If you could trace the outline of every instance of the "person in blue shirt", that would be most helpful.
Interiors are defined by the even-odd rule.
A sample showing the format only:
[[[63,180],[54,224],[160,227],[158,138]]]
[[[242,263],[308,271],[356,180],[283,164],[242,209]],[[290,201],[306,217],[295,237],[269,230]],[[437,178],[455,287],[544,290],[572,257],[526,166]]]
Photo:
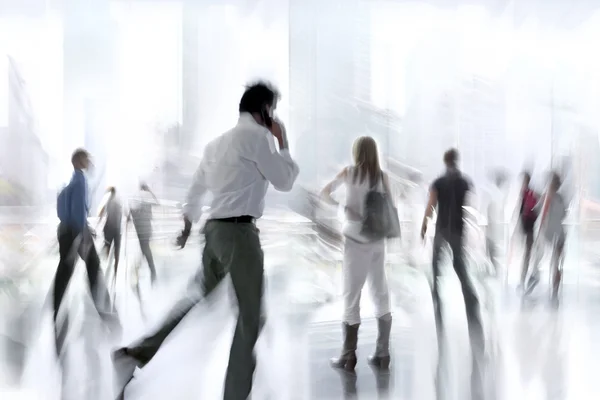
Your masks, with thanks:
[[[88,226],[87,219],[89,209],[87,180],[84,172],[90,165],[90,155],[85,149],[77,149],[72,156],[74,171],[70,182],[60,193],[57,199],[57,212],[60,222],[57,233],[59,246],[60,261],[56,272],[53,289],[53,304],[57,354],[60,356],[64,345],[64,340],[68,330],[68,318],[61,324],[57,323],[60,306],[71,278],[78,255],[85,261],[90,290],[96,308],[102,319],[113,333],[119,334],[121,328],[117,314],[113,312],[108,292],[100,270],[100,261],[93,242],[93,236],[91,230]]]

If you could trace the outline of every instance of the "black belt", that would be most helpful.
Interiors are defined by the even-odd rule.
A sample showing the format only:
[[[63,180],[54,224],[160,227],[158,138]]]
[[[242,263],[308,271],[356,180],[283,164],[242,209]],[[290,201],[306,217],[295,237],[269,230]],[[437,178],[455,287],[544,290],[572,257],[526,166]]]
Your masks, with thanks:
[[[213,221],[227,222],[236,223],[255,223],[255,218],[251,216],[245,215],[243,216],[235,217],[223,218],[213,219]]]

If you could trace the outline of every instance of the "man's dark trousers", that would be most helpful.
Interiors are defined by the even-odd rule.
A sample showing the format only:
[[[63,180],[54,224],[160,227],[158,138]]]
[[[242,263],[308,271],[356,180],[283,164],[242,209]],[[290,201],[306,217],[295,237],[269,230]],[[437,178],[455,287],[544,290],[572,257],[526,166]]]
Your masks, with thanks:
[[[440,301],[438,281],[440,274],[440,262],[443,249],[447,243],[452,251],[454,270],[460,282],[464,299],[473,361],[472,365],[471,388],[472,400],[479,400],[483,390],[483,379],[481,375],[482,364],[484,353],[484,336],[480,310],[480,305],[475,288],[466,267],[464,256],[463,233],[437,231],[434,238],[432,263],[433,269],[433,277],[432,294],[438,339],[438,347],[441,358],[444,354],[443,337],[444,328],[443,321],[442,302]],[[438,386],[438,395],[445,390]],[[440,383],[438,375],[438,385]]]
[[[253,223],[241,223],[213,220],[208,221],[204,229],[205,237],[205,245],[202,258],[203,266],[200,279],[192,281],[192,285],[203,284],[203,296],[209,295],[228,274],[230,274],[237,300],[239,313],[231,348],[225,383],[224,400],[246,400],[251,392],[253,376],[256,364],[254,348],[264,321],[261,317],[261,306],[263,291],[264,267],[264,257],[260,242],[258,230]],[[128,347],[126,352],[144,365],[148,363],[156,353],[166,338],[179,323],[202,298],[185,298],[176,304],[173,311],[163,325],[153,334]]]
[[[61,222],[57,232],[59,247],[60,261],[55,276],[53,292],[53,307],[57,355],[61,354],[68,329],[68,317],[62,325],[57,324],[58,312],[74,270],[78,254],[84,261],[86,266],[90,290],[95,307],[103,320],[114,317],[111,308],[109,294],[100,272],[100,261],[90,234],[87,229],[82,233],[78,233]]]

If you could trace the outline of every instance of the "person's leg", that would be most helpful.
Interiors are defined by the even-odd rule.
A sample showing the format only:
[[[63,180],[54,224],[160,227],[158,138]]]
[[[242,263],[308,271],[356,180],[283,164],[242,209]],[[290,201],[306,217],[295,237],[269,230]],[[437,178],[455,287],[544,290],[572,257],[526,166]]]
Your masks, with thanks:
[[[126,353],[140,362],[142,366],[148,363],[156,354],[164,341],[179,324],[196,304],[197,304],[217,286],[222,280],[226,276],[226,272],[222,265],[215,257],[212,248],[214,239],[210,234],[206,234],[206,241],[202,256],[202,261],[203,267],[198,270],[196,276],[189,282],[187,296],[176,303],[168,314],[167,318],[164,322],[155,332],[140,339],[126,348]],[[202,291],[198,292],[198,286],[202,286]]]
[[[434,313],[436,325],[436,331],[438,336],[438,340],[440,340],[444,330],[443,325],[443,319],[442,306],[439,291],[440,263],[443,250],[446,245],[446,242],[442,235],[436,233],[433,244],[432,265],[432,300],[434,309]],[[437,344],[441,347],[441,342]]]
[[[494,241],[491,237],[486,237],[486,249],[488,258],[493,268],[493,275],[498,276],[499,272],[499,263],[497,257],[498,257],[497,252],[497,247]]]
[[[441,380],[445,356],[444,349],[445,351],[443,336],[444,336],[443,313],[441,300],[439,292],[440,263],[443,250],[446,245],[446,241],[440,233],[436,232],[433,243],[432,266],[432,280],[431,284],[432,300],[434,311],[434,316],[436,331],[438,350],[438,359],[435,378],[435,384],[437,396],[441,396],[444,390],[443,384]]]
[[[113,240],[113,238],[111,230],[105,225],[103,231],[104,241],[103,250],[102,248],[105,257],[108,257],[110,253],[110,248],[112,244]]]
[[[116,310],[111,301],[108,289],[100,268],[100,261],[91,237],[85,238],[80,250],[80,255],[85,262],[89,283],[89,287],[93,301],[97,311],[101,318],[107,325],[108,329],[116,336],[120,336],[122,330]]]
[[[91,243],[87,243],[87,245],[82,245],[79,254],[86,264],[89,286],[92,297],[97,310],[102,315],[111,312],[110,298],[104,281],[100,273],[100,261],[94,245]]]
[[[53,320],[55,331],[56,350],[58,357],[61,354],[68,329],[67,317],[62,323],[58,323],[57,319],[61,304],[72,276],[77,255],[77,251],[73,248],[75,237],[71,231],[64,228],[59,227],[58,234],[58,238],[60,259],[55,276],[53,287]]]
[[[557,299],[560,287],[562,280],[562,264],[564,256],[565,235],[561,234],[558,238],[555,239],[554,249],[552,257],[552,298]]]
[[[150,246],[150,242],[149,238],[140,238],[140,245],[143,256],[147,260],[148,266],[150,270],[151,276],[151,281],[153,284],[156,280],[156,270],[151,249]]]
[[[360,324],[361,320],[360,313],[360,303],[362,291],[368,274],[368,267],[371,262],[371,253],[364,250],[368,249],[367,244],[357,242],[350,239],[346,239],[344,245],[344,251],[342,271],[343,277],[343,294],[344,308],[343,321],[350,325]]]
[[[368,269],[368,279],[370,291],[375,307],[375,315],[377,319],[378,327],[378,333],[375,352],[369,359],[371,364],[381,368],[388,368],[390,361],[389,345],[392,321],[388,283],[385,270],[385,242],[381,242],[372,244],[371,263],[367,265]]]
[[[215,254],[218,259],[223,261],[225,269],[229,271],[237,300],[239,313],[231,347],[225,382],[224,395],[224,400],[246,400],[251,393],[253,376],[256,364],[254,349],[262,326],[261,322],[262,316],[261,311],[264,280],[264,257],[257,228],[252,224],[238,224],[226,222],[215,222],[213,228],[218,241],[215,247]],[[210,290],[212,286],[209,281],[206,287]]]
[[[107,231],[105,227],[104,234],[104,241],[101,252],[108,262],[108,265],[105,272],[105,279],[104,277],[105,282],[109,282],[111,270],[110,267],[110,251],[113,244],[114,239],[110,236],[110,232]],[[114,289],[114,284],[116,276],[113,276],[113,287]]]
[[[526,239],[525,242],[525,250],[522,269],[521,276],[521,286],[525,291],[525,282],[528,273],[534,240],[533,223],[525,222],[523,221],[521,222]]]
[[[361,320],[360,315],[360,302],[362,290],[367,277],[368,267],[370,263],[370,252],[368,252],[368,245],[354,241],[351,239],[346,239],[344,245],[344,254],[342,271],[343,277],[343,292],[344,312],[342,325],[344,338],[343,348],[340,357],[329,360],[333,368],[343,368],[347,370],[354,370],[357,362],[356,352],[358,337],[358,332]]]
[[[102,251],[103,251],[105,257],[108,257],[110,253],[110,249],[112,244],[110,240],[105,239]]]
[[[114,262],[114,281],[116,281],[117,274],[119,262],[120,261],[121,241],[121,234],[119,233],[120,234],[116,234],[113,240]]]
[[[115,389],[118,394],[117,400],[123,399],[126,386],[133,376],[135,369],[144,367],[156,354],[165,340],[170,334],[197,304],[216,287],[226,274],[222,264],[217,259],[214,254],[213,247],[219,240],[211,227],[215,224],[208,222],[205,231],[205,245],[203,250],[202,261],[203,267],[199,269],[188,285],[187,296],[176,303],[172,308],[164,322],[157,330],[127,346],[116,350],[112,355],[115,372]],[[202,291],[197,289],[202,286]]]
[[[464,258],[464,251],[462,237],[459,235],[454,235],[448,238],[453,254],[453,265],[460,282],[464,298],[467,321],[472,354],[471,395],[473,399],[478,399],[483,397],[483,379],[481,373],[485,349],[484,346],[484,335],[480,312],[480,306],[475,287],[467,270]]]

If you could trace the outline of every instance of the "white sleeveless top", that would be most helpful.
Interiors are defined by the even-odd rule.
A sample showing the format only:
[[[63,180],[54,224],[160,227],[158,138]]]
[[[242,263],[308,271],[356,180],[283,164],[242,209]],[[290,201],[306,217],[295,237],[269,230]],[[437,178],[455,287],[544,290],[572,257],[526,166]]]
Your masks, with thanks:
[[[369,240],[360,234],[362,227],[362,219],[364,215],[365,202],[368,192],[375,190],[380,192],[384,191],[383,181],[380,177],[374,187],[367,176],[362,183],[359,176],[355,181],[355,167],[349,167],[347,175],[344,183],[346,187],[346,197],[345,204],[347,208],[354,212],[346,212],[346,219],[344,224],[342,233],[346,236],[354,240],[362,242],[369,242]],[[360,215],[360,220],[356,220],[354,214]]]

